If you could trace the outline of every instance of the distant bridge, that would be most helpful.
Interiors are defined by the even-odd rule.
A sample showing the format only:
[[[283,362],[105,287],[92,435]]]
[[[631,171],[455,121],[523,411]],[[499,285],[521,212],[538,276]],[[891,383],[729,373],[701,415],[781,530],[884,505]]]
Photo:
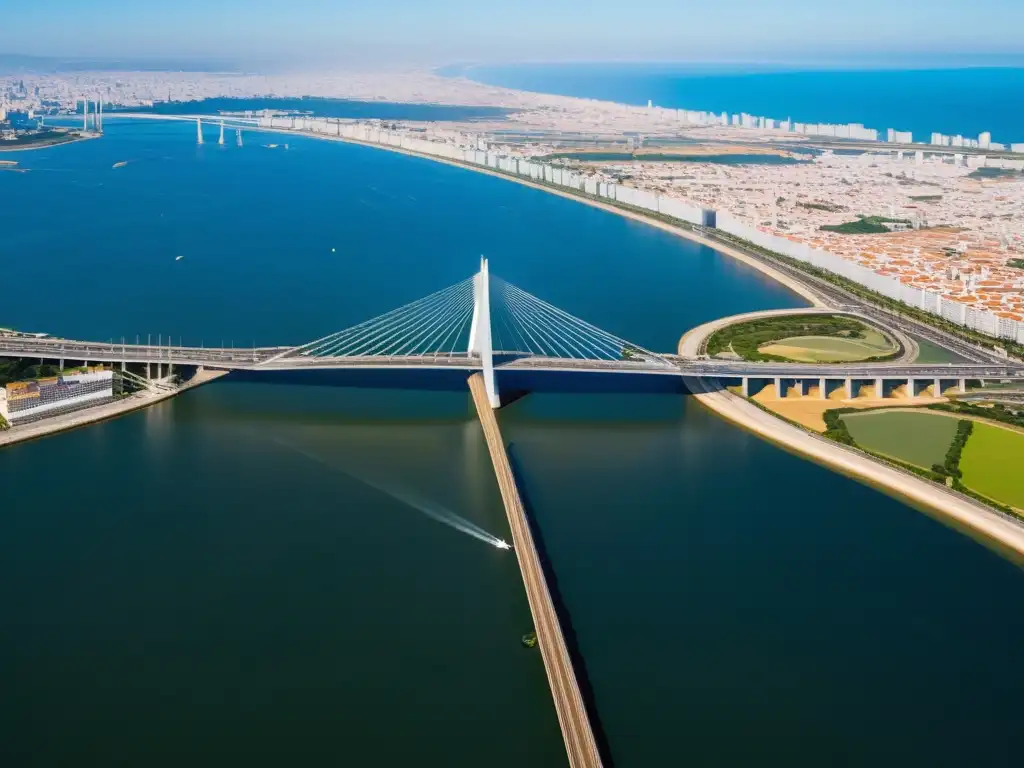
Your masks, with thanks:
[[[693,358],[653,352],[593,326],[499,278],[491,278],[486,259],[482,259],[479,273],[461,282],[375,318],[299,346],[235,348],[92,342],[18,334],[0,336],[0,356],[157,366],[157,379],[163,367],[188,366],[235,371],[384,371],[388,370],[482,372],[491,407],[500,407],[499,378],[506,373],[610,374],[740,380],[745,390],[752,379],[773,379],[781,392],[782,382],[795,381],[801,387],[842,379],[850,393],[857,380],[934,383],[937,391],[943,381],[958,382],[962,389],[967,380],[1024,378],[1024,365],[1013,363],[906,364],[902,363],[819,364],[769,363]]]

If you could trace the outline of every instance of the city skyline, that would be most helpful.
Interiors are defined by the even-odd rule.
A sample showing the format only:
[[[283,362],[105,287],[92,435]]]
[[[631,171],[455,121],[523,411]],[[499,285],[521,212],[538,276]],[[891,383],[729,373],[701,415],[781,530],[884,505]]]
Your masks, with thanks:
[[[529,0],[493,7],[462,0],[439,0],[430,4],[393,0],[368,6],[346,1],[298,0],[288,4],[237,0],[162,2],[140,5],[121,0],[57,1],[7,8],[0,36],[0,52],[30,56],[106,58],[156,58],[236,60],[243,67],[345,64],[402,65],[438,65],[467,60],[497,63],[519,61],[651,61],[868,66],[891,65],[926,66],[1024,63],[1024,45],[1014,31],[1024,22],[1024,7],[1010,0],[981,0],[965,12],[961,4],[938,0],[925,7],[917,0],[868,0],[852,7],[832,7],[803,0],[788,0],[768,6],[748,0],[715,7],[652,0],[624,9],[620,2],[569,0],[555,5]]]

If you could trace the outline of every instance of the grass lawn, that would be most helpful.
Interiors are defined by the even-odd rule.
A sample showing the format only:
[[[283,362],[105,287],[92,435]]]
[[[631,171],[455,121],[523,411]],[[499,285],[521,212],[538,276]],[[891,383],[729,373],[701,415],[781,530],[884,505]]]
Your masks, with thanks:
[[[857,444],[865,449],[896,458],[926,469],[937,463],[941,464],[957,430],[958,420],[931,413],[871,411],[861,414],[846,414],[843,419]],[[971,446],[973,436],[968,440],[967,451]],[[985,492],[979,487],[978,492]]]
[[[1024,509],[1024,434],[987,424],[975,422],[973,432],[964,449],[960,463],[964,484],[980,493],[1005,504]]]
[[[872,329],[865,329],[865,338],[860,339],[835,336],[797,336],[784,339],[759,347],[759,352],[783,357],[800,362],[855,362],[876,356],[890,354],[897,350],[884,336]]]

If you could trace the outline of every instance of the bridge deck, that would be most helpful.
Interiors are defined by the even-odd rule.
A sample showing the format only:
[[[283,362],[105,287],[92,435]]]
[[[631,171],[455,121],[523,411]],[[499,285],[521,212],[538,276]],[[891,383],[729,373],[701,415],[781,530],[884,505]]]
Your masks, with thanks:
[[[566,747],[570,765],[574,768],[598,768],[602,762],[557,615],[529,526],[525,510],[514,478],[494,411],[489,402],[482,374],[474,374],[469,379],[469,385],[483,429],[512,533],[515,551],[520,565],[544,663]]]
[[[295,353],[296,347],[219,348],[119,344],[76,341],[56,338],[0,335],[0,357],[23,357],[111,363],[155,363],[213,368],[226,370],[241,369],[294,370],[349,368],[355,369],[424,368],[480,370],[481,360],[463,353],[450,355],[356,355],[320,357]],[[768,363],[687,358],[665,354],[660,362],[635,359],[602,360],[550,357],[529,353],[501,352],[501,356],[512,358],[502,362],[495,361],[495,370],[520,370],[700,377],[705,378],[773,377],[792,378],[896,378],[991,379],[1024,378],[1024,365],[1014,361],[982,363],[922,364],[893,362],[837,364]]]

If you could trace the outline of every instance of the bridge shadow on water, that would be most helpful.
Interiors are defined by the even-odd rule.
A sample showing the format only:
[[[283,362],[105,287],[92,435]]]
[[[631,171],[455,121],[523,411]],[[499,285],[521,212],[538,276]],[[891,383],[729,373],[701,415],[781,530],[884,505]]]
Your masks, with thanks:
[[[557,613],[567,650],[570,655],[579,688],[603,764],[607,768],[612,768],[614,764],[608,739],[598,711],[595,695],[569,612],[558,586],[557,578],[531,504],[525,490],[524,478],[513,444],[509,443],[506,448],[509,462],[522,502],[538,556],[542,566],[554,607]]]
[[[378,369],[295,369],[281,370],[256,368],[231,371],[229,381],[381,389],[468,392],[467,381],[473,370],[459,368],[445,369],[384,368]],[[561,371],[499,368],[495,371],[503,402],[508,403],[529,392],[615,394],[688,394],[683,377],[639,372]]]

